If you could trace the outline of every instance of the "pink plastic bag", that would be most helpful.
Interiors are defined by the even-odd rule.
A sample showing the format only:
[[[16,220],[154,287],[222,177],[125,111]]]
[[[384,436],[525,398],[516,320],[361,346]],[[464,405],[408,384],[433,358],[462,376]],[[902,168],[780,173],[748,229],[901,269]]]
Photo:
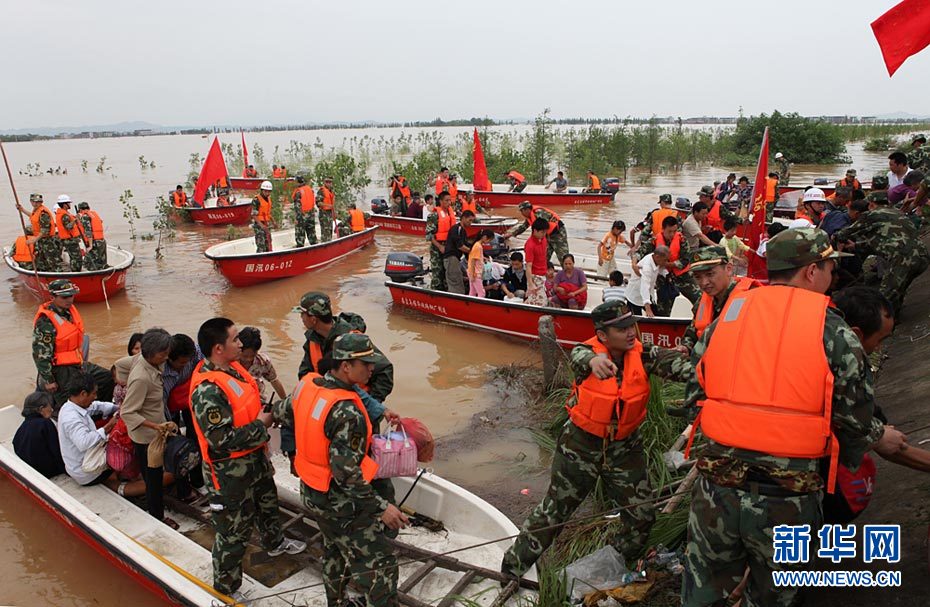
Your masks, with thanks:
[[[418,470],[417,459],[417,447],[414,441],[408,438],[405,432],[401,426],[401,433],[387,431],[386,435],[377,435],[373,437],[371,449],[373,458],[378,465],[378,469],[375,478],[389,478],[401,476],[415,476]]]

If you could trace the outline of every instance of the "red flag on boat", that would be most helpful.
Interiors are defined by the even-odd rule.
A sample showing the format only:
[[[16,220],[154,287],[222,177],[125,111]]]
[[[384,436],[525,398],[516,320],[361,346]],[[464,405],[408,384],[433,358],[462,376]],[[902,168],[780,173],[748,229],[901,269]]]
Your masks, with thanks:
[[[473,188],[477,191],[492,191],[492,185],[489,179],[480,140],[477,129],[475,127],[474,132],[473,163]]]
[[[766,210],[765,205],[766,181],[768,172],[769,154],[769,127],[765,127],[752,193],[752,218],[747,237],[747,243],[750,248],[749,253],[748,276],[756,279],[767,279],[767,271],[765,258],[756,254],[765,229]]]
[[[248,159],[248,153],[244,136],[244,133],[241,129],[240,134],[241,134],[243,159],[244,159],[243,177],[247,176],[246,172],[249,164]]]
[[[870,24],[881,49],[884,60],[890,76],[903,64],[906,59],[930,45],[930,0],[903,0]]]
[[[216,136],[204,163],[196,184],[193,197],[194,201],[200,206],[203,206],[203,202],[206,190],[218,180],[226,178],[228,174],[225,162],[219,142]]]

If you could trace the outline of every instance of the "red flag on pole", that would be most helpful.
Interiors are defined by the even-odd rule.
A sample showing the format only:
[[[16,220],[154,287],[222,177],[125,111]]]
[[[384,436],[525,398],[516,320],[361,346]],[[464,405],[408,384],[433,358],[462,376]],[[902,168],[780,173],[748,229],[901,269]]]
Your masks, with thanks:
[[[492,191],[492,185],[489,179],[480,140],[477,129],[475,127],[474,132],[473,163],[473,188],[477,191]]]
[[[240,133],[241,133],[242,144],[241,142],[244,162],[243,175],[241,176],[246,177],[246,170],[249,164],[248,159],[248,153],[244,136],[244,133],[241,129]]]
[[[769,127],[765,127],[752,193],[752,218],[747,237],[750,249],[748,253],[749,259],[748,276],[757,279],[767,279],[767,271],[765,259],[756,253],[765,230],[766,209],[765,204],[766,182],[768,173],[769,155]]]
[[[200,206],[203,206],[203,201],[207,189],[219,179],[226,178],[228,174],[225,162],[219,142],[216,136],[204,163],[196,184],[193,197],[194,201]]]
[[[930,45],[930,0],[904,0],[871,23],[872,30],[881,49],[884,60],[890,76],[903,64],[906,59]]]

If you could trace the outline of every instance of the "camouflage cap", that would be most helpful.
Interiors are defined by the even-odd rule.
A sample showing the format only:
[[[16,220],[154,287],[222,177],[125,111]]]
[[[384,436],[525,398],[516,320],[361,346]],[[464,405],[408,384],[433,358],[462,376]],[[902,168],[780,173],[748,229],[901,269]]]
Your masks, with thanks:
[[[332,314],[331,302],[329,296],[321,292],[308,292],[301,297],[299,306],[293,308],[293,312],[305,312],[311,315],[318,316],[326,316]]]
[[[887,175],[881,174],[877,174],[872,178],[871,185],[873,190],[880,189],[888,189],[889,181]]]
[[[30,195],[30,202],[34,203],[37,202],[43,202],[43,194],[33,193],[31,194]]]
[[[604,330],[611,326],[619,328],[625,328],[636,324],[636,319],[625,300],[612,300],[601,304],[592,310],[591,315],[596,330],[597,329]]]
[[[518,204],[518,209],[522,211],[523,210],[531,210],[532,208],[532,203],[526,200],[523,201]]]
[[[866,197],[866,202],[874,203],[880,205],[888,205],[889,203],[888,195],[887,191],[874,191],[869,193]]]
[[[725,264],[730,261],[726,246],[715,246],[703,247],[696,250],[691,256],[690,271],[695,272],[709,270],[718,265]]]
[[[332,358],[337,361],[348,360],[358,360],[368,363],[376,363],[379,359],[370,338],[366,335],[357,333],[348,333],[337,337],[333,343]]]
[[[921,133],[916,135],[912,138],[912,143],[914,143],[918,141],[920,141],[925,144],[927,140],[925,135]]]
[[[714,186],[704,185],[697,193],[697,195],[705,195],[713,198],[714,192]]]
[[[69,280],[65,279],[57,279],[50,282],[48,286],[49,293],[54,296],[66,297],[75,295],[79,293],[79,289]]]
[[[80,210],[89,210],[90,206],[88,202],[82,201],[77,205],[77,209]]]
[[[659,198],[659,202],[662,203],[667,203],[671,204],[672,202],[672,198],[671,194],[661,194]]]
[[[846,171],[846,175],[849,176],[853,176],[853,177],[857,176],[857,170],[855,169],[849,169]]]
[[[826,232],[816,228],[795,228],[785,230],[767,241],[766,250],[767,270],[772,271],[788,270],[802,267],[823,260],[851,256],[851,254],[835,251],[830,243],[829,237]]]

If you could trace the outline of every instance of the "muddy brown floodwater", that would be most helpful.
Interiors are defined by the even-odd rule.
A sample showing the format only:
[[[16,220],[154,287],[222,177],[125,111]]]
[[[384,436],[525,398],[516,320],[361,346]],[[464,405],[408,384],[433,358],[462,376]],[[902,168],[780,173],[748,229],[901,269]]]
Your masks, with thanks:
[[[437,452],[435,471],[494,502],[508,501],[508,512],[519,512],[538,499],[538,492],[516,498],[523,483],[519,470],[539,466],[541,455],[523,426],[527,424],[511,399],[510,412],[471,441],[448,440],[472,429],[473,418],[496,410],[509,389],[489,382],[489,372],[496,366],[536,362],[536,352],[527,344],[465,328],[439,323],[412,312],[393,308],[383,281],[383,264],[387,252],[402,250],[426,253],[423,239],[383,232],[377,235],[376,244],[309,275],[244,289],[232,289],[201,252],[227,237],[227,229],[181,225],[163,260],[155,261],[153,241],[130,238],[130,227],[117,198],[129,189],[142,218],[134,221],[137,234],[152,233],[156,196],[165,194],[187,175],[190,153],[206,154],[210,141],[197,136],[156,136],[152,137],[15,143],[6,145],[21,200],[27,207],[29,192],[42,193],[51,208],[58,194],[69,194],[75,202],[87,200],[105,222],[107,242],[131,250],[137,256],[124,293],[111,297],[109,310],[103,303],[79,306],[92,341],[91,360],[107,367],[123,354],[130,333],[157,326],[194,336],[203,321],[218,314],[261,329],[265,352],[273,361],[288,390],[295,384],[304,332],[299,317],[290,311],[302,293],[313,289],[331,293],[336,311],[355,311],[366,319],[370,336],[394,363],[396,386],[387,403],[396,411],[425,420],[435,435],[457,449]],[[105,561],[64,529],[6,479],[0,484],[0,604],[33,605],[156,605],[145,591],[118,577]],[[703,167],[681,173],[646,176],[632,171],[617,203],[602,208],[557,208],[567,226],[573,251],[594,254],[596,243],[616,218],[633,226],[665,191],[695,199],[697,188],[727,175],[727,168]],[[29,353],[32,322],[38,302],[6,267],[0,271],[0,333],[6,337],[0,358],[8,404],[18,406],[34,385],[35,369]],[[319,138],[327,145],[339,145],[345,137],[368,134],[375,138],[400,134],[398,129],[264,133],[249,136],[249,146],[257,142],[268,151],[294,140],[309,143]],[[11,245],[20,229],[6,175],[0,173],[0,244]],[[851,146],[854,165],[865,177],[888,168],[883,154],[863,154],[859,146]],[[791,182],[810,183],[814,177],[841,175],[846,167],[795,167]],[[69,175],[23,176],[27,164],[38,162],[43,168],[61,166]],[[156,169],[140,170],[138,156],[157,163]],[[101,175],[93,169],[103,156],[109,169]],[[386,195],[384,188],[371,187],[367,198]],[[238,144],[238,133],[220,136],[223,142]],[[88,160],[88,173],[81,172],[81,160]],[[441,129],[452,134],[468,129]],[[373,173],[373,183],[381,183],[381,177]]]

